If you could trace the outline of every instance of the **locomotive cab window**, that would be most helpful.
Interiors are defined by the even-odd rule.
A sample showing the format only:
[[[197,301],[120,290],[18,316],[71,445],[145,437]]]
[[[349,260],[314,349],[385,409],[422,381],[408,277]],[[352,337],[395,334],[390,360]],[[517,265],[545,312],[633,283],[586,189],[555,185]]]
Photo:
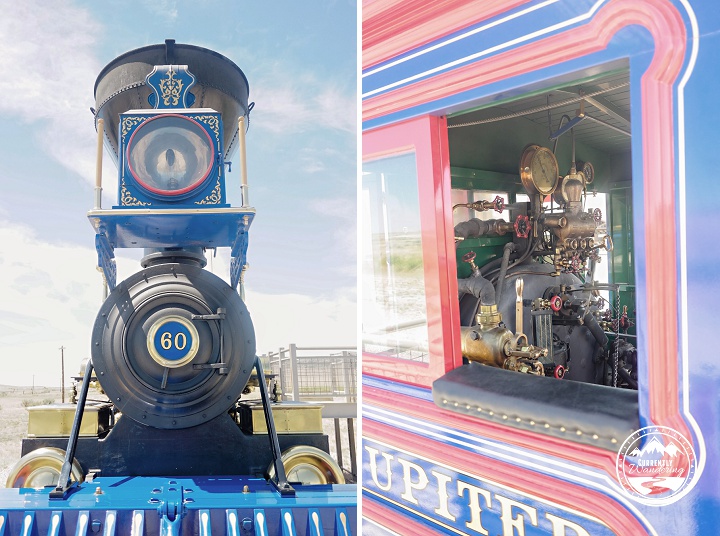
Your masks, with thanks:
[[[454,114],[447,119],[452,205],[444,208],[452,213],[458,295],[460,343],[463,364],[433,383],[433,398],[442,407],[528,428],[537,420],[551,424],[537,431],[562,436],[565,429],[590,431],[573,439],[612,448],[612,439],[638,427],[638,362],[633,254],[632,174],[629,70],[621,68],[505,102]]]

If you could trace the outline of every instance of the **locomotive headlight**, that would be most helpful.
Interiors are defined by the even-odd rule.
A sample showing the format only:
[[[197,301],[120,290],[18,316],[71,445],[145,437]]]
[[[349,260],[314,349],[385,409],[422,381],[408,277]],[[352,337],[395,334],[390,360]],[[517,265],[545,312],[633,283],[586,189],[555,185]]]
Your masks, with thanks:
[[[128,143],[127,154],[128,168],[134,179],[149,193],[164,196],[179,196],[190,192],[202,184],[212,171],[215,160],[215,154],[211,138],[199,123],[187,117],[172,114],[159,116],[148,120],[136,129]]]

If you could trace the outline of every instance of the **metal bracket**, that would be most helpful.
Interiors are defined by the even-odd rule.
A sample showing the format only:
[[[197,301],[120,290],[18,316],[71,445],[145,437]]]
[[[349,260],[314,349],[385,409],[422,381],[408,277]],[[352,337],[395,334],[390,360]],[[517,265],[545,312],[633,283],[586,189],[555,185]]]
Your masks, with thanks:
[[[248,235],[246,228],[240,227],[238,233],[231,250],[231,264],[230,268],[231,288],[236,289],[241,281],[242,270],[246,266],[248,243]]]
[[[158,513],[161,517],[160,526],[160,533],[164,536],[178,536],[181,534],[182,522],[185,512],[183,498],[184,490],[182,486],[178,485],[172,480],[162,490],[162,495],[159,499],[161,503],[158,509]]]
[[[256,356],[254,366],[257,373],[259,386],[270,443],[275,471],[277,477],[277,481],[271,479],[269,482],[277,489],[282,496],[295,496],[295,489],[288,482],[284,466],[282,461],[278,438],[272,414],[270,398],[269,397],[262,365],[260,358]]]
[[[71,483],[70,476],[80,430],[81,423],[92,374],[94,368],[92,363],[92,359],[88,359],[79,396],[77,403],[76,410],[72,427],[68,442],[65,459],[62,467],[57,485],[50,493],[50,499],[59,499],[64,500],[67,496],[70,490],[78,484],[76,483]]]
[[[105,232],[96,234],[95,241],[96,250],[98,255],[98,265],[102,271],[108,286],[111,291],[116,287],[117,270],[114,253],[114,249],[111,244]]]
[[[219,337],[220,341],[219,356],[220,363],[208,364],[193,364],[193,370],[212,369],[217,369],[220,374],[224,375],[228,374],[228,368],[227,364],[223,362],[224,353],[223,334],[223,322],[218,322],[219,326]],[[215,314],[201,315],[191,314],[191,320],[209,321],[220,321],[226,319],[226,308],[218,308]]]

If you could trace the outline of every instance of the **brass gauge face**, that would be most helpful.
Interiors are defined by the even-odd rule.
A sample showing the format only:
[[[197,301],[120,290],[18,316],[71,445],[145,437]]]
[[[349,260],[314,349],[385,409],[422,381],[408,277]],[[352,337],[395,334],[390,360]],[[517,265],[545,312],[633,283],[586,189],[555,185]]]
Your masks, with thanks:
[[[594,179],[594,166],[589,162],[587,162],[582,165],[581,170],[584,175],[586,184],[592,183]]]
[[[553,193],[557,187],[559,176],[558,164],[555,156],[550,149],[536,145],[528,145],[523,152],[520,163],[520,174],[522,182],[527,192],[531,195],[539,194],[543,196],[549,195]]]

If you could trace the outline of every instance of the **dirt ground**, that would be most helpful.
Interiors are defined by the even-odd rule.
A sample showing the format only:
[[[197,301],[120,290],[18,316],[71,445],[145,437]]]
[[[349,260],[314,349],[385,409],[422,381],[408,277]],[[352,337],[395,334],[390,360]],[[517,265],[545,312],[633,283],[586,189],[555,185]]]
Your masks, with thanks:
[[[20,457],[21,441],[27,431],[28,413],[27,408],[31,406],[61,402],[61,392],[59,388],[32,387],[16,387],[0,385],[0,487],[4,487],[11,467]],[[69,400],[69,390],[66,390],[66,400]]]
[[[31,387],[16,387],[0,385],[0,487],[4,487],[11,468],[20,457],[22,438],[26,436],[28,419],[28,407],[45,404],[57,403],[61,401],[61,393],[59,388]],[[344,469],[350,470],[350,451],[349,453],[347,422],[345,418],[340,420]],[[330,454],[336,459],[335,432],[334,424],[332,419],[324,419],[323,424],[324,432],[329,436],[330,448]],[[69,401],[69,388],[66,392],[66,401]],[[354,420],[355,432],[358,423]]]

